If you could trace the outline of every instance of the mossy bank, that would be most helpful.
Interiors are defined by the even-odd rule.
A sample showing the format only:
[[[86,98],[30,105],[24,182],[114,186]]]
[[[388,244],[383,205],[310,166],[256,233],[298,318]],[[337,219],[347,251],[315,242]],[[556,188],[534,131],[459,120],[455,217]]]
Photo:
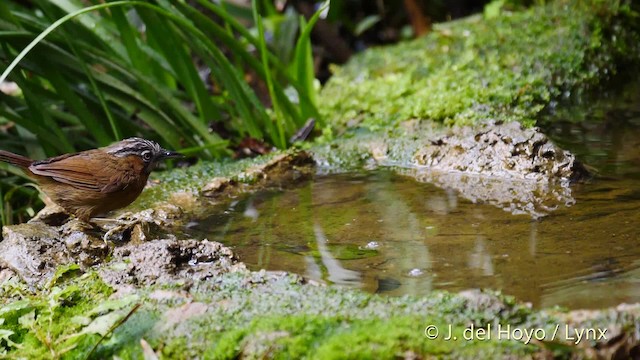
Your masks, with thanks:
[[[419,119],[440,123],[469,125],[488,120],[519,121],[527,125],[534,124],[541,111],[556,104],[559,100],[580,94],[637,65],[640,55],[640,21],[637,1],[586,1],[558,0],[520,12],[489,12],[458,21],[436,25],[433,32],[423,38],[393,46],[370,49],[356,56],[347,66],[337,69],[320,96],[322,113],[331,123],[343,130],[349,127],[362,127],[372,130],[382,130],[406,120]]]
[[[3,278],[2,294],[5,304],[1,309],[2,321],[0,348],[5,356],[28,359],[49,358],[77,359],[90,358],[165,358],[169,359],[296,358],[336,359],[347,358],[421,358],[435,356],[446,358],[514,358],[585,357],[634,354],[638,340],[633,330],[640,314],[639,306],[623,306],[603,312],[565,312],[554,310],[536,312],[510,298],[490,292],[473,291],[457,294],[438,292],[423,298],[389,298],[348,290],[305,283],[299,276],[282,273],[252,272],[239,269],[197,281],[191,279],[136,288],[119,285],[117,293],[93,271],[82,273],[75,265],[61,268],[45,288],[35,293],[14,277]],[[577,330],[596,329],[578,341]],[[602,331],[605,338],[597,338]],[[492,335],[486,334],[493,327]]]

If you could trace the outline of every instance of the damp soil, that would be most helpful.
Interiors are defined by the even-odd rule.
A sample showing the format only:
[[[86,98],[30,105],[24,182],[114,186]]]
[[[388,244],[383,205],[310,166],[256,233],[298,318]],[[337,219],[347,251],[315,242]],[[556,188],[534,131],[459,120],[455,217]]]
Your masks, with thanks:
[[[278,191],[270,190],[241,197],[213,209],[208,216],[189,223],[184,231],[192,237],[202,237],[227,244],[252,269],[284,270],[302,274],[312,279],[389,295],[424,295],[436,289],[458,291],[473,288],[497,289],[539,307],[560,306],[572,309],[609,307],[622,303],[640,302],[640,221],[640,102],[627,91],[625,97],[618,94],[594,104],[574,104],[550,116],[543,129],[557,143],[571,151],[597,174],[592,180],[571,186],[573,202],[537,219],[529,214],[517,215],[488,203],[467,198],[442,183],[435,184],[416,181],[419,176],[403,176],[403,170],[390,168],[366,172],[318,176],[293,188]]]

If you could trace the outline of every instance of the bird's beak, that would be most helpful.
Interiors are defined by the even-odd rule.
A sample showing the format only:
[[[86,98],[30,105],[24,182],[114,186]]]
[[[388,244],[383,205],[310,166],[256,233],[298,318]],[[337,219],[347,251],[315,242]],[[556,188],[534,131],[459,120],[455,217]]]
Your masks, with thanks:
[[[182,158],[185,156],[177,152],[164,149],[162,149],[161,156],[162,159],[175,158]]]

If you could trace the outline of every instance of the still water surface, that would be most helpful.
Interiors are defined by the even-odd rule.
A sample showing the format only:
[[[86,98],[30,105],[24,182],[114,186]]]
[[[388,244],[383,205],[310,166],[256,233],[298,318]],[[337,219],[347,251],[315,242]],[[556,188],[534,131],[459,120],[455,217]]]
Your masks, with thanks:
[[[640,301],[640,104],[627,101],[616,105],[600,105],[584,111],[579,126],[557,119],[547,130],[559,143],[600,172],[599,178],[572,188],[575,205],[552,212],[549,216],[536,220],[527,215],[514,215],[487,204],[475,204],[448,190],[385,170],[366,173],[318,176],[314,180],[284,191],[267,191],[251,195],[226,205],[187,230],[190,234],[222,242],[232,247],[242,260],[254,269],[286,270],[302,274],[309,278],[389,295],[426,294],[435,289],[454,291],[476,288],[496,288],[539,307],[559,305],[571,308],[595,308]]]

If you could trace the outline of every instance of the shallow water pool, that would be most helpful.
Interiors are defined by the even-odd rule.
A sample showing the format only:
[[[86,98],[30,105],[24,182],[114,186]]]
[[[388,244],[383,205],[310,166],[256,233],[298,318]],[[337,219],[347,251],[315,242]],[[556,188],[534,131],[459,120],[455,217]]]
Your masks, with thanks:
[[[292,189],[252,194],[225,205],[186,230],[190,235],[204,237],[227,244],[253,269],[285,270],[302,274],[312,279],[389,295],[426,294],[435,289],[457,291],[473,288],[495,288],[539,307],[559,305],[570,308],[598,308],[640,301],[640,116],[640,104],[628,99],[620,103],[611,101],[580,108],[582,118],[575,122],[568,111],[554,115],[553,125],[546,128],[551,137],[600,173],[593,181],[571,187],[575,205],[561,208],[537,220],[528,215],[515,215],[488,204],[472,203],[454,191],[419,182],[390,169],[361,173],[319,176]]]

